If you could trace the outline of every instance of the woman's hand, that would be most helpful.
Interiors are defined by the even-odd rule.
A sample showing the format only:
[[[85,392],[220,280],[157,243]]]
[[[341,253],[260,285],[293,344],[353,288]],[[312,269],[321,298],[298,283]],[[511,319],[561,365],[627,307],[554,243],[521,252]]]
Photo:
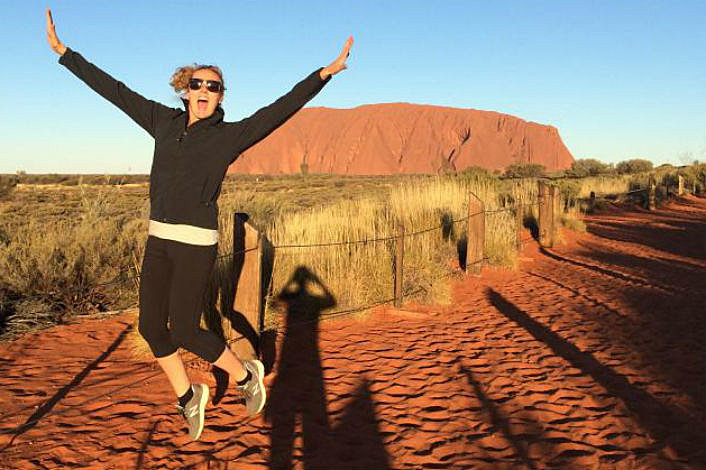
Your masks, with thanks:
[[[341,53],[336,60],[326,67],[321,70],[320,75],[322,79],[326,79],[330,75],[334,75],[339,72],[347,68],[347,67],[344,63],[349,56],[349,52],[353,43],[353,37],[350,35],[345,44]]]
[[[47,40],[51,48],[60,55],[64,54],[66,50],[66,46],[59,40],[56,34],[54,25],[50,9],[46,9],[47,31]]]

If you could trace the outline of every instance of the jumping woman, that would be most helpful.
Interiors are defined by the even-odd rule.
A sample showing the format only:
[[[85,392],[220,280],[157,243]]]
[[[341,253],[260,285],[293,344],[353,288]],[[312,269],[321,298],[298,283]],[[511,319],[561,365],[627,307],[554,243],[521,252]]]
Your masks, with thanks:
[[[354,40],[348,38],[339,57],[326,67],[320,67],[294,86],[291,91],[249,117],[237,122],[225,122],[222,104],[225,89],[222,71],[214,65],[181,66],[172,76],[170,84],[182,97],[184,109],[174,109],[144,98],[85,59],[58,39],[50,10],[46,10],[48,44],[60,55],[59,62],[95,91],[123,111],[156,140],[150,176],[150,221],[140,280],[139,299],[139,333],[144,337],[157,361],[166,374],[178,400],[177,408],[187,421],[190,438],[197,440],[203,430],[205,409],[210,394],[207,384],[191,384],[178,351],[179,347],[189,350],[232,376],[245,397],[247,413],[254,416],[263,409],[267,397],[263,382],[264,368],[259,360],[240,360],[218,336],[200,328],[203,295],[216,258],[218,238],[218,199],[227,169],[240,154],[266,137],[290,118],[320,91],[333,75],[347,68],[344,64]]]

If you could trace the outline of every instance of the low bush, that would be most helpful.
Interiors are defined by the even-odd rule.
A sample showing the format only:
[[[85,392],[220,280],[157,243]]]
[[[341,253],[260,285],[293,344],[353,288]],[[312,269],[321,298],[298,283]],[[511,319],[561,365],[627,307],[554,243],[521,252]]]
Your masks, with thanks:
[[[7,198],[13,190],[14,190],[18,183],[19,178],[15,175],[0,175],[0,200]]]
[[[578,159],[573,162],[571,168],[565,172],[567,176],[570,176],[580,178],[591,176],[596,176],[613,172],[613,167],[609,164],[604,163],[594,159]]]
[[[653,165],[651,161],[642,159],[632,159],[630,160],[622,161],[616,164],[615,169],[619,174],[632,174],[646,172],[653,170]]]
[[[516,164],[512,164],[505,168],[504,176],[512,178],[523,177],[540,177],[545,175],[546,169],[544,165],[528,163],[521,163]]]

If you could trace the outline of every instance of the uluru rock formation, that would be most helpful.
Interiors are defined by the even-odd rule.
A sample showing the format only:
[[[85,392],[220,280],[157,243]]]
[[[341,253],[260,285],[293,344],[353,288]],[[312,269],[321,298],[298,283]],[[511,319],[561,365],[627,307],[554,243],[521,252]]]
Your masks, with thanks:
[[[321,107],[304,108],[269,136],[241,155],[229,168],[229,172],[256,174],[277,174],[300,173],[304,162],[310,173],[326,173],[362,175],[408,173],[434,173],[444,170],[461,170],[470,166],[479,166],[490,170],[501,169],[513,163],[535,163],[544,165],[549,171],[571,167],[573,159],[554,126],[543,125],[498,112],[405,103],[384,103],[359,106],[351,109],[336,109]]]

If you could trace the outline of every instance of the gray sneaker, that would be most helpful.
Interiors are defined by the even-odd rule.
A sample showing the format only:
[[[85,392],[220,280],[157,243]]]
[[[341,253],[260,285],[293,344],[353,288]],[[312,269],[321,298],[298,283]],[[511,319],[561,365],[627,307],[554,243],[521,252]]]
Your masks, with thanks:
[[[265,404],[266,398],[266,392],[263,381],[264,375],[264,367],[261,361],[254,359],[243,361],[243,365],[252,375],[251,379],[244,385],[238,387],[244,394],[246,401],[246,407],[248,414],[252,416],[261,412]]]
[[[185,406],[175,405],[187,422],[189,430],[189,435],[192,440],[197,440],[200,436],[203,429],[205,417],[205,407],[209,397],[209,387],[205,384],[192,384],[193,396]]]

